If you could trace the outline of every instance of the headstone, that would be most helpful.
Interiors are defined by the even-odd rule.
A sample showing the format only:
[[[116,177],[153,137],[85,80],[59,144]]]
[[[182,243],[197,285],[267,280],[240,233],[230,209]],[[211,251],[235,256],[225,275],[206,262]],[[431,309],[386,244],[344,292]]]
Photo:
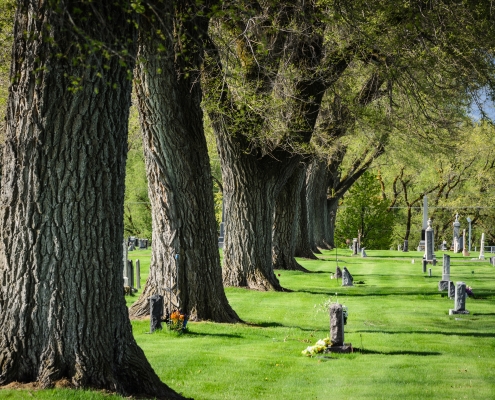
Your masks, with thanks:
[[[336,268],[335,278],[337,279],[342,278],[342,271],[338,265]]]
[[[164,307],[163,299],[163,295],[155,294],[149,297],[150,303],[150,332],[154,332],[157,329],[162,329],[161,325],[163,314],[163,305]]]
[[[447,246],[447,242],[445,241],[443,241],[440,247],[441,252],[442,251],[446,251],[448,250]]]
[[[467,249],[466,232],[465,228],[464,230],[463,228],[463,235],[462,239],[463,248],[463,252],[462,252],[464,257],[466,257],[470,255]]]
[[[329,311],[330,313],[330,339],[332,343],[332,346],[344,346],[344,326],[343,309],[341,304],[332,304]]]
[[[136,288],[139,289],[141,288],[140,283],[140,259],[136,260]]]
[[[134,271],[133,262],[132,260],[128,260],[128,274],[127,276],[129,280],[129,286],[132,288],[130,289],[134,288]]]
[[[132,236],[129,239],[129,245],[133,244],[135,246],[137,245],[137,241],[136,237]]]
[[[434,232],[432,227],[431,226],[431,219],[429,219],[427,223],[428,223],[428,226],[425,232],[425,257],[426,261],[431,261],[431,262],[435,259],[434,250]]]
[[[449,315],[458,314],[469,314],[469,311],[465,310],[466,292],[466,284],[463,282],[456,282],[455,291],[454,305],[454,309],[450,309],[449,311]]]
[[[427,263],[426,259],[423,259],[422,262],[422,272],[425,273],[426,273],[428,261]]]
[[[127,274],[127,267],[128,253],[128,249],[127,244],[125,239],[124,238],[123,247],[123,276],[125,277],[129,276]]]
[[[357,238],[353,238],[352,249],[353,252],[352,255],[357,255],[358,253],[358,240]]]
[[[406,240],[408,239],[404,240],[403,249],[402,251],[404,252],[408,252],[408,240]]]
[[[438,284],[438,290],[441,291],[447,291],[449,288],[449,281],[440,280]]]
[[[453,300],[455,297],[455,289],[456,287],[453,281],[449,281],[448,293],[448,297]]]
[[[450,255],[446,254],[444,254],[443,257],[443,265],[442,280],[446,281],[450,281]]]
[[[399,244],[397,247],[397,251],[401,251],[402,250],[402,246]]]
[[[129,245],[128,250],[129,251],[133,251],[135,250],[135,246],[133,242],[132,244]]]
[[[480,260],[485,260],[484,251],[484,243],[485,235],[486,234],[482,233],[481,240],[480,252],[479,257]]]
[[[495,256],[491,256],[490,259],[490,264],[493,266],[495,266]]]
[[[427,196],[423,196],[423,219],[422,224],[421,239],[417,248],[417,251],[424,251],[425,249],[425,232],[427,228],[428,214],[428,207]]]
[[[353,278],[352,276],[346,267],[344,267],[342,271],[342,286],[353,286]]]
[[[224,242],[224,227],[225,223],[223,222],[221,222],[220,225],[220,234],[218,240],[218,246],[219,248],[223,248]]]
[[[365,251],[365,250],[364,246],[362,249],[361,247],[361,257],[367,257],[367,255]]]
[[[456,214],[455,220],[453,224],[453,247],[454,253],[459,253],[461,250],[459,241],[460,227],[460,223],[458,220],[458,214]]]
[[[139,248],[142,249],[146,249],[147,245],[146,247],[146,243],[145,239],[139,239]]]

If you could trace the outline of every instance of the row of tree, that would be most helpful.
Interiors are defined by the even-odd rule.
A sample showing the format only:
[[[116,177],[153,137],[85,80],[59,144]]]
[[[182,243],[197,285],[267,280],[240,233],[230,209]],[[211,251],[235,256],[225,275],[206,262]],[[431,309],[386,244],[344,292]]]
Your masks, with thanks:
[[[133,338],[122,292],[122,245],[124,213],[124,192],[131,82],[134,78],[152,218],[152,255],[149,278],[141,296],[129,311],[135,317],[148,313],[148,295],[162,292],[169,281],[178,284],[180,304],[192,318],[228,322],[240,321],[226,299],[223,284],[263,290],[283,290],[273,268],[298,268],[294,255],[311,256],[317,247],[332,246],[337,206],[343,195],[386,149],[392,136],[417,134],[431,141],[453,136],[469,100],[482,86],[492,90],[494,29],[490,2],[412,1],[314,1],[118,0],[110,3],[87,0],[17,1],[0,200],[0,323],[0,383],[34,381],[48,387],[59,379],[68,379],[74,386],[91,386],[161,398],[181,397],[158,380]],[[227,216],[223,269],[219,262],[213,192],[203,112],[214,130],[221,167],[224,208]],[[360,153],[352,152],[355,137],[366,137]],[[175,268],[174,255],[178,255],[180,269]]]

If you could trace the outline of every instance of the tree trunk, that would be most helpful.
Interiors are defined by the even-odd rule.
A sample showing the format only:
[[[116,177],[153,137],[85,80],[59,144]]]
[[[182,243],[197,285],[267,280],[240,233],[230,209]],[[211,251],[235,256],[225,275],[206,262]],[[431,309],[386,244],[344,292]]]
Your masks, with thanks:
[[[275,210],[272,239],[273,269],[296,270],[310,272],[298,263],[295,259],[296,232],[300,208],[300,194],[305,176],[305,168],[301,164],[295,171],[277,196]]]
[[[246,287],[258,290],[283,290],[273,270],[272,259],[272,232],[275,198],[286,178],[283,177],[293,171],[298,161],[297,156],[289,161],[281,162],[269,156],[261,158],[256,154],[247,153],[241,144],[242,140],[237,141],[233,139],[220,123],[222,117],[216,116],[212,119],[217,139],[217,146],[221,160],[224,195],[225,216],[225,235],[223,251],[224,256],[223,269],[223,280],[225,285]]]
[[[340,198],[338,197],[332,197],[327,200],[327,207],[328,229],[328,243],[332,248],[336,248],[335,239],[335,227],[336,217],[338,209],[338,206]]]
[[[306,166],[305,178],[299,195],[300,197],[300,211],[298,214],[298,221],[296,229],[295,248],[295,256],[304,258],[313,259],[317,259],[317,256],[313,253],[311,245],[309,230],[308,211],[307,202],[308,200],[306,192],[306,182],[307,168]]]
[[[150,271],[146,285],[139,299],[130,309],[131,316],[149,315],[148,297],[156,293],[163,295],[170,312],[178,307],[194,320],[212,320],[218,322],[238,322],[239,318],[229,304],[224,292],[218,247],[210,166],[203,124],[201,105],[202,92],[199,83],[198,74],[202,59],[201,35],[208,29],[208,18],[197,16],[185,21],[174,20],[173,2],[167,2],[163,13],[162,22],[167,25],[163,31],[172,32],[175,26],[180,26],[189,39],[195,35],[195,44],[187,48],[187,62],[174,50],[174,46],[180,46],[168,37],[164,42],[155,33],[156,27],[143,21],[140,30],[138,59],[142,60],[137,67],[137,92],[152,214],[152,253]],[[171,293],[165,290],[176,285],[177,289]],[[174,254],[179,254],[177,269]],[[165,53],[159,51],[160,47],[168,49]],[[187,6],[183,2],[179,8]],[[174,40],[178,42],[180,38],[176,36]]]
[[[306,181],[306,190],[308,222],[308,237],[312,252],[317,254],[321,254],[321,252],[318,248],[316,240],[316,219],[321,217],[317,213],[317,209],[316,205],[317,199],[317,181],[322,178],[321,164],[316,160],[314,160],[307,168]]]
[[[0,202],[0,281],[1,287],[0,314],[0,386],[14,381],[38,383],[42,387],[51,387],[56,380],[67,379],[74,387],[94,387],[129,394],[160,398],[183,398],[160,381],[134,340],[123,294],[122,256],[124,183],[128,118],[131,87],[128,71],[133,69],[130,60],[126,66],[116,57],[104,59],[102,51],[95,49],[89,54],[81,54],[75,44],[95,40],[94,45],[107,42],[117,51],[128,48],[135,38],[129,13],[113,2],[84,3],[67,1],[54,11],[47,2],[20,1],[15,21],[15,38],[12,69],[13,83],[9,92],[7,138],[3,158],[5,163]],[[82,13],[68,16],[67,9],[78,6]],[[102,18],[103,24],[95,24],[95,18]],[[116,37],[123,39],[121,45],[115,42]],[[51,40],[43,41],[48,32]]]
[[[313,191],[312,189],[313,197],[313,215],[314,237],[316,248],[329,249],[332,247],[327,243],[328,233],[328,225],[327,202],[327,177],[326,162],[322,161],[318,161],[316,170],[314,171],[315,175],[312,181]]]

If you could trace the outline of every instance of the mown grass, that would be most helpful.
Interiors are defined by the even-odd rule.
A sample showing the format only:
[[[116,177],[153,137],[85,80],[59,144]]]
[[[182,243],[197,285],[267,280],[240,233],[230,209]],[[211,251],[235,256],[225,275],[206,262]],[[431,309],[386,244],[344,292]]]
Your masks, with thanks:
[[[149,321],[133,321],[134,335],[161,379],[175,390],[195,399],[424,399],[495,399],[495,287],[495,269],[487,262],[473,261],[451,254],[451,280],[464,281],[473,288],[476,298],[467,300],[468,315],[448,316],[454,302],[436,289],[442,273],[441,252],[436,253],[440,263],[432,267],[432,277],[422,273],[420,252],[367,251],[369,258],[352,257],[349,250],[338,249],[338,265],[347,267],[358,283],[353,287],[342,287],[341,282],[329,277],[336,267],[335,252],[324,251],[319,260],[299,260],[311,273],[276,271],[283,286],[292,292],[257,292],[236,288],[227,288],[226,293],[230,303],[245,323],[241,324],[189,323],[189,332],[181,336],[165,330],[149,335]],[[303,349],[329,334],[329,316],[320,306],[330,298],[348,306],[349,318],[345,330],[345,341],[353,345],[355,352],[347,355],[327,354],[311,358],[300,355]],[[94,399],[110,398],[98,392],[66,391],[51,391],[29,392],[36,398],[51,399],[60,394],[80,393],[68,398]],[[149,251],[137,251],[134,255],[142,260],[142,286],[147,254],[149,266]],[[19,398],[19,391],[0,391],[1,398]]]

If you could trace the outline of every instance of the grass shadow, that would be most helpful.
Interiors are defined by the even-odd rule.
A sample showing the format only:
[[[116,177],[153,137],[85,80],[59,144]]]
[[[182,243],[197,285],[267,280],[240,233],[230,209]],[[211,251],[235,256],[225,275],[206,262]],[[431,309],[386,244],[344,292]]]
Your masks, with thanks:
[[[493,333],[479,333],[473,332],[469,333],[455,332],[447,332],[435,331],[437,332],[429,331],[393,331],[375,330],[377,331],[371,330],[356,330],[355,333],[372,333],[389,334],[393,335],[398,334],[412,334],[435,335],[453,336],[474,337],[478,337],[482,338],[484,337],[491,338],[495,337]]]
[[[354,348],[354,352],[357,352],[363,354],[370,354],[391,355],[406,355],[427,356],[437,356],[443,354],[439,352],[432,352],[424,351],[426,352],[416,351],[406,351],[408,350],[400,351],[380,351],[370,350],[366,349]]]

